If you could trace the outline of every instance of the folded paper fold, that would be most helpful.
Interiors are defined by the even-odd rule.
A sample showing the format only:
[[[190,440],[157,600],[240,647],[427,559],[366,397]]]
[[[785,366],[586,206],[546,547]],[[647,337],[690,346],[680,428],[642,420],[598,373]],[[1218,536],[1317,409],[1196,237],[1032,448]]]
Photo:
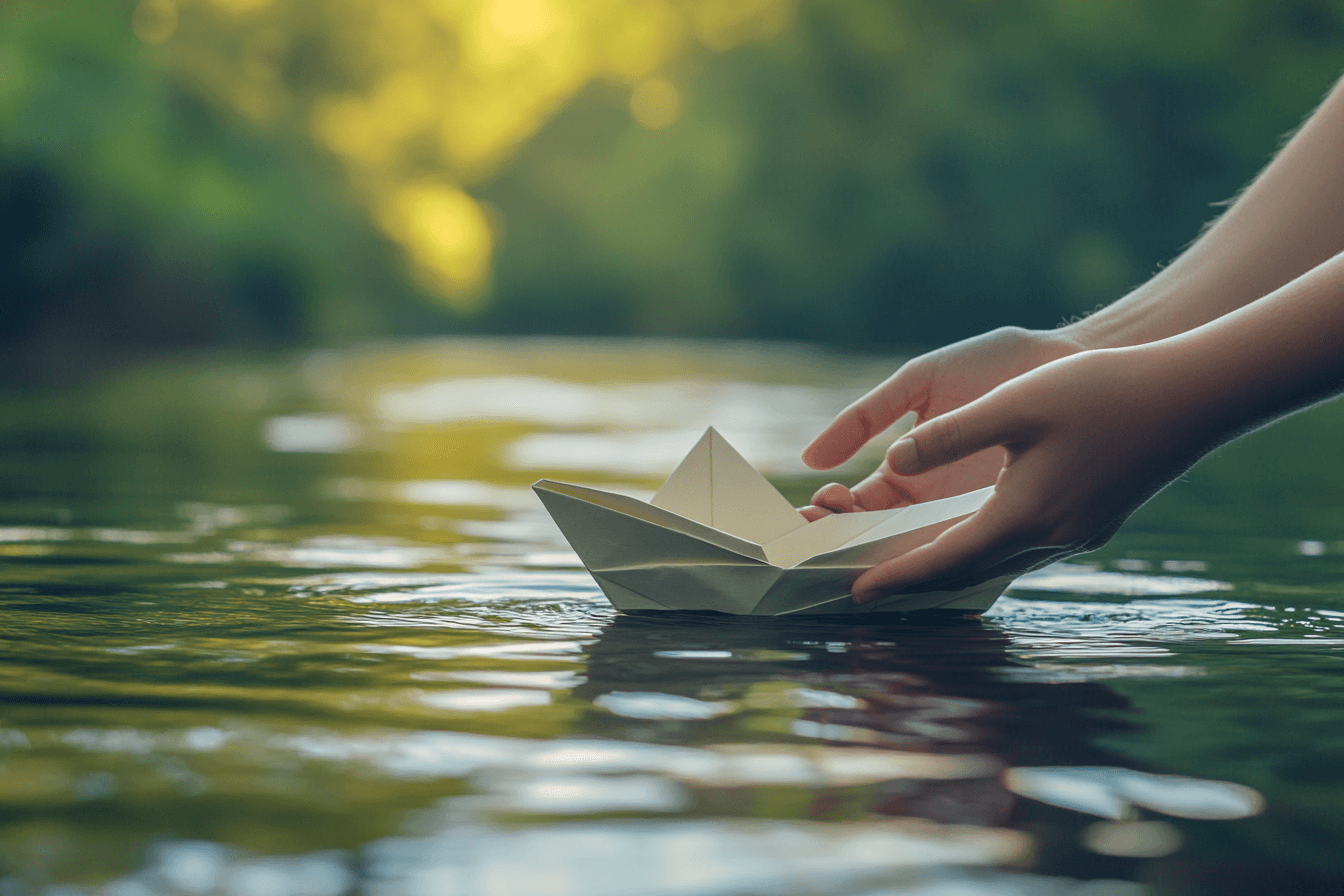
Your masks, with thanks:
[[[993,487],[945,499],[883,511],[835,514],[810,523],[711,427],[649,502],[607,491],[546,480],[532,486],[550,514],[612,604],[619,610],[712,610],[736,614],[763,615],[895,612],[942,608],[979,612],[988,608],[1010,582],[1006,577],[963,590],[895,595],[866,605],[855,605],[849,593],[849,582],[870,565],[922,545],[977,509],[993,494]]]

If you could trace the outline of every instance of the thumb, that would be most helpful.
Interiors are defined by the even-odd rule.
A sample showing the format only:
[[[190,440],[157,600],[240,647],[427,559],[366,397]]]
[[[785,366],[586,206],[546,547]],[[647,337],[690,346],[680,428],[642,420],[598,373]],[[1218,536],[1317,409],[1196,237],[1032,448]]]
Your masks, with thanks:
[[[915,428],[896,441],[887,452],[887,464],[893,472],[903,476],[916,475],[962,459],[987,448],[1005,444],[1013,438],[1013,421],[1002,395],[991,394],[933,419]]]

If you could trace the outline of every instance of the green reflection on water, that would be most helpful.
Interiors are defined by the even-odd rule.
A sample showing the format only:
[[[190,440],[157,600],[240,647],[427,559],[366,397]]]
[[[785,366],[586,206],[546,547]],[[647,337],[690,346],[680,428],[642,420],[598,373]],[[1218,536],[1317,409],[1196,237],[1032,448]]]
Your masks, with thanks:
[[[920,818],[961,851],[910,866],[930,870],[1022,861],[1042,880],[1109,878],[1161,882],[1179,892],[1250,892],[1270,869],[1305,887],[1339,882],[1344,760],[1344,578],[1344,481],[1324,450],[1344,425],[1334,405],[1302,415],[1221,451],[1138,513],[1111,545],[1079,564],[1023,581],[985,620],[835,623],[615,617],[526,490],[541,475],[650,491],[705,425],[715,423],[799,501],[819,482],[792,457],[830,413],[885,374],[894,361],[835,357],[788,347],[462,340],[285,358],[208,361],[147,370],[62,395],[8,395],[0,420],[0,878],[21,893],[62,880],[95,885],[120,875],[169,874],[172,842],[199,839],[254,853],[295,856],[330,849],[403,882],[426,869],[397,851],[402,834],[432,846],[465,824],[483,837],[478,864],[507,842],[542,854],[586,824],[612,844],[661,844],[675,830],[745,837],[743,867],[774,887],[758,848],[781,831],[731,826],[752,818],[823,824],[786,830],[803,845],[776,872],[792,874],[825,836],[856,843],[873,819]],[[1005,766],[1123,767],[1252,785],[1270,800],[1263,818],[1212,822],[1131,810],[1176,825],[1177,852],[1151,859],[1103,857],[1085,847],[1093,816],[1009,793],[996,777]],[[823,775],[822,745],[844,755],[958,757],[961,764],[869,781]],[[862,892],[843,863],[818,872],[822,892]],[[928,828],[885,829],[889,847],[924,843]],[[630,827],[643,818],[730,825],[707,828]],[[578,744],[571,760],[547,760],[536,744]],[[703,892],[735,892],[728,868]],[[1022,858],[1016,832],[1031,832],[1035,859]],[[240,867],[247,853],[224,852],[219,867]],[[855,479],[876,457],[872,452],[843,474]],[[863,872],[896,880],[888,865]]]

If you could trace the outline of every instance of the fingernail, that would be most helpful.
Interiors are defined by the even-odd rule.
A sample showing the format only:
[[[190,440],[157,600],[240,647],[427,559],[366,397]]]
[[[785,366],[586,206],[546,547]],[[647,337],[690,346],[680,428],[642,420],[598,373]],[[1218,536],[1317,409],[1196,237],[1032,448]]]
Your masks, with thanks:
[[[913,439],[903,437],[892,444],[887,453],[888,466],[896,473],[904,475],[909,474],[917,469],[918,459],[918,452]]]

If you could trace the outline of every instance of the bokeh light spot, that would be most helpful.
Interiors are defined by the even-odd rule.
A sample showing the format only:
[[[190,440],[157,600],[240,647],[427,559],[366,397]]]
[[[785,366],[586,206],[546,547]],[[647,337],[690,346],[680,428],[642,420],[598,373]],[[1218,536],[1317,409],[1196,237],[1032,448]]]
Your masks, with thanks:
[[[132,13],[131,24],[133,32],[143,43],[152,46],[158,46],[169,40],[178,28],[178,13],[176,0],[141,0]]]
[[[272,0],[212,0],[214,5],[228,13],[239,14],[249,13],[270,5]]]
[[[488,22],[495,35],[519,46],[530,46],[544,39],[554,24],[554,15],[550,3],[545,0],[494,0],[489,7]]]
[[[661,0],[650,0],[627,11],[626,15],[607,24],[606,28],[600,32],[606,66],[612,74],[629,83],[648,76],[665,61],[676,56],[685,41],[686,21],[680,13]]]
[[[768,39],[784,30],[793,19],[793,4],[776,0],[741,0],[735,3],[725,3],[720,0],[695,0],[687,6],[697,38],[708,47],[722,51],[750,40]]]
[[[487,278],[494,240],[487,215],[477,202],[455,186],[442,181],[426,180],[407,185],[393,193],[379,209],[380,222],[386,232],[403,246],[426,285],[458,308],[469,308],[477,302]]]
[[[637,123],[650,130],[659,130],[669,127],[680,118],[682,111],[682,97],[680,91],[666,79],[654,78],[642,82],[633,89],[630,99],[630,109]]]

